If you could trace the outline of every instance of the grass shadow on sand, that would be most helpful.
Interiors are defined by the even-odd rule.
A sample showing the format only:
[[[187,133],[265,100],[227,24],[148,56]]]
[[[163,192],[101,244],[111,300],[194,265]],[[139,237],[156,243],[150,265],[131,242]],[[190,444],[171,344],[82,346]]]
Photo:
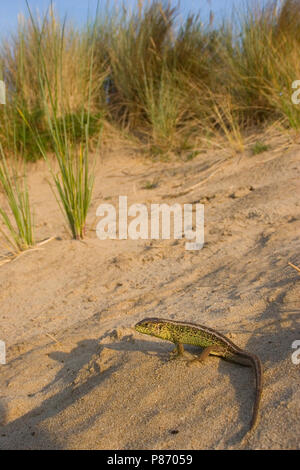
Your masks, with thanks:
[[[64,364],[53,380],[37,393],[44,393],[51,392],[52,388],[57,389],[60,383],[60,390],[45,400],[37,407],[13,421],[4,426],[0,427],[0,449],[60,449],[64,446],[57,442],[56,437],[48,434],[43,428],[43,422],[58,414],[89,393],[94,388],[99,386],[118,367],[116,364],[102,372],[96,363],[91,374],[86,375],[86,380],[76,382],[76,378],[83,369],[91,363],[93,357],[101,351],[98,341],[94,340],[85,340],[79,342],[75,348],[69,353],[65,353],[60,351],[54,352],[49,355],[53,359]],[[0,404],[0,409],[4,406]]]

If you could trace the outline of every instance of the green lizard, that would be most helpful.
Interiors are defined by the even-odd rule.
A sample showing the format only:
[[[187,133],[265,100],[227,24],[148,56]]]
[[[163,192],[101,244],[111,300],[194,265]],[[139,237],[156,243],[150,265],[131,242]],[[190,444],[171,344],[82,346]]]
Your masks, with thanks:
[[[182,355],[184,351],[183,344],[189,344],[200,347],[204,349],[198,358],[191,361],[192,363],[197,361],[202,362],[211,354],[242,365],[251,366],[254,368],[256,380],[256,394],[251,423],[250,430],[253,430],[257,423],[259,406],[262,392],[262,367],[260,359],[254,354],[243,350],[222,334],[213,329],[197,324],[158,318],[147,318],[135,324],[135,330],[141,333],[150,335],[173,342],[176,346],[175,350],[178,355]]]

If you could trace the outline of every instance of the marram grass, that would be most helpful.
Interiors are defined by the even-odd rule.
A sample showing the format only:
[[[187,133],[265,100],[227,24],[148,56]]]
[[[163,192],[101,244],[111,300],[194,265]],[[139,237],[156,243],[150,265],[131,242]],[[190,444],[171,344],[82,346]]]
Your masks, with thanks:
[[[0,147],[0,187],[4,195],[5,200],[9,208],[9,213],[4,208],[0,207],[0,217],[5,229],[0,228],[1,232],[11,249],[16,252],[23,251],[34,245],[33,224],[33,218],[30,205],[28,189],[25,175],[24,177],[19,176],[15,170],[10,170],[7,164],[1,144]]]
[[[33,33],[39,64],[38,70],[39,86],[50,142],[50,150],[54,153],[58,166],[59,172],[54,170],[48,157],[47,150],[35,125],[27,120],[20,108],[19,112],[27,126],[31,129],[32,134],[41,153],[48,164],[56,189],[55,196],[67,222],[69,228],[74,239],[83,239],[86,232],[86,219],[91,200],[94,181],[94,163],[90,168],[89,159],[89,134],[91,119],[91,104],[93,87],[95,34],[91,36],[90,41],[86,45],[89,51],[89,73],[86,87],[87,93],[81,97],[81,111],[77,110],[77,115],[72,114],[70,108],[63,98],[64,94],[68,90],[63,78],[63,67],[66,44],[65,31],[65,25],[56,25],[56,39],[58,43],[54,62],[58,86],[53,88],[47,60],[47,49],[43,41],[43,30],[31,15],[31,21]],[[99,138],[101,133],[102,124],[99,123]],[[47,26],[47,18],[43,18]]]

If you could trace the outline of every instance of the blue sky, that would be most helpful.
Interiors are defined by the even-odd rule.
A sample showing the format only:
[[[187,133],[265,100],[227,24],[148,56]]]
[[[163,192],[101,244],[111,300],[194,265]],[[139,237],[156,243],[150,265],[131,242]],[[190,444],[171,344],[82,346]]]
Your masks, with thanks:
[[[204,22],[208,19],[211,8],[214,12],[216,18],[225,16],[229,16],[233,6],[239,10],[245,5],[245,0],[180,0],[182,18],[186,15],[188,11],[198,12],[200,11]],[[97,0],[54,0],[54,4],[57,10],[63,17],[67,12],[67,16],[79,24],[87,18],[89,8],[92,13],[96,10]],[[0,34],[5,35],[15,29],[17,25],[18,12],[27,13],[26,0],[0,0]],[[29,0],[29,4],[32,11],[36,11],[37,9],[41,12],[45,12],[51,0]],[[125,4],[130,7],[136,4],[137,0],[124,0]],[[110,0],[110,4],[116,6],[120,5],[123,1],[119,0]],[[100,8],[104,8],[107,0],[100,0]],[[176,6],[177,0],[172,0],[171,3]],[[251,0],[250,4],[255,2]]]

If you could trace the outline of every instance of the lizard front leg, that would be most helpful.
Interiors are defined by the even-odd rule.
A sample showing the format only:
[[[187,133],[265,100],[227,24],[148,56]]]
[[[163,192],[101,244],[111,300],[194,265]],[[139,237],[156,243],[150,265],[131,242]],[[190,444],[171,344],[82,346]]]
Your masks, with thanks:
[[[175,347],[173,351],[170,354],[170,359],[172,360],[183,356],[184,354],[184,347],[182,343],[175,343]]]

